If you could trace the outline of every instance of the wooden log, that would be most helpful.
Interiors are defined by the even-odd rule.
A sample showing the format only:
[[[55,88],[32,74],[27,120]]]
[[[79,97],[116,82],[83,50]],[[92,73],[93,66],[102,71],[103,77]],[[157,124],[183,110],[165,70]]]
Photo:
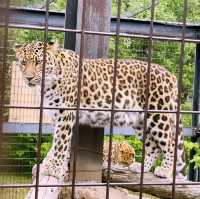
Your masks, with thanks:
[[[172,185],[161,185],[163,184],[172,183],[172,180],[164,178],[161,178],[157,177],[151,173],[145,173],[144,176],[144,183],[148,184],[155,183],[159,184],[157,185],[143,185],[144,194],[145,193],[146,193],[165,199],[171,199],[172,197]],[[200,199],[200,185],[176,185],[176,199]],[[119,183],[140,183],[140,174],[127,172],[128,173],[123,173],[111,171],[111,182]],[[140,186],[136,185],[124,185],[121,187],[134,191],[140,191]],[[182,179],[178,179],[177,178],[176,183],[185,183],[192,182],[187,180]],[[106,180],[106,174],[107,174],[106,170],[104,170],[103,175],[103,179]]]

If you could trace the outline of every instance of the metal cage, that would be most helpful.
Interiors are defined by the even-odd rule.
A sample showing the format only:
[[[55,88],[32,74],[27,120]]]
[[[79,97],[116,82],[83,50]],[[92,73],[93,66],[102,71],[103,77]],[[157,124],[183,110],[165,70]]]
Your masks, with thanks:
[[[66,8],[66,16],[62,13],[49,11],[49,0],[46,1],[46,6],[45,10],[21,9],[10,7],[10,1],[6,0],[0,8],[2,15],[0,15],[1,32],[2,38],[0,42],[2,47],[1,55],[0,90],[1,95],[0,106],[0,145],[7,138],[4,132],[12,131],[13,126],[5,121],[5,110],[12,109],[12,111],[22,108],[25,114],[27,110],[39,110],[34,119],[39,126],[39,130],[37,134],[37,139],[32,135],[37,146],[35,151],[28,151],[36,154],[37,167],[36,184],[27,183],[25,179],[23,184],[18,183],[14,184],[0,184],[0,188],[6,189],[11,188],[14,190],[18,188],[23,189],[35,187],[36,199],[38,192],[38,188],[42,186],[39,183],[39,164],[41,160],[41,145],[43,137],[43,130],[46,128],[51,131],[50,127],[42,124],[49,120],[43,118],[43,110],[50,108],[43,105],[44,97],[45,62],[43,66],[43,79],[41,89],[41,97],[39,102],[32,106],[17,105],[17,106],[7,103],[5,97],[8,88],[5,84],[5,78],[11,78],[7,76],[8,72],[8,49],[9,51],[8,32],[9,28],[39,30],[44,32],[44,42],[47,43],[49,32],[61,32],[65,34],[64,47],[75,51],[76,33],[80,38],[80,53],[79,68],[78,95],[76,114],[76,124],[74,133],[76,138],[73,156],[73,164],[72,183],[60,185],[52,184],[51,187],[62,186],[72,186],[72,198],[74,198],[75,190],[77,186],[106,186],[106,199],[109,199],[109,187],[117,185],[123,185],[127,184],[131,186],[140,186],[140,191],[139,198],[143,197],[144,186],[150,183],[144,183],[144,170],[145,144],[143,144],[142,151],[142,166],[140,179],[140,183],[113,183],[110,176],[112,140],[114,132],[113,122],[115,112],[137,112],[134,110],[119,110],[115,109],[115,97],[117,74],[117,61],[119,58],[119,46],[120,38],[141,39],[145,39],[148,44],[147,55],[148,68],[146,88],[145,109],[141,111],[145,114],[144,121],[144,128],[143,135],[145,143],[147,126],[147,114],[150,112],[164,113],[162,112],[172,113],[176,113],[176,128],[175,151],[173,171],[173,179],[171,183],[163,184],[172,186],[172,199],[176,198],[176,186],[181,183],[176,183],[177,140],[178,142],[179,120],[181,114],[191,114],[193,118],[192,126],[194,126],[192,140],[195,142],[199,141],[199,99],[200,54],[200,41],[199,37],[200,33],[200,26],[196,25],[187,25],[186,21],[188,8],[188,1],[184,0],[184,6],[182,23],[176,24],[155,22],[154,18],[155,12],[155,0],[151,0],[151,17],[150,21],[143,21],[121,18],[121,0],[116,1],[118,4],[117,17],[111,17],[111,32],[88,31],[85,27],[85,12],[86,0],[83,0],[83,6],[81,22],[81,29],[76,29],[77,14],[78,1],[68,1],[68,5]],[[81,86],[82,66],[84,55],[85,35],[96,35],[113,37],[115,46],[114,57],[114,73],[113,78],[112,101],[111,109],[102,110],[100,109],[97,111],[110,111],[111,115],[111,120],[109,132],[109,156],[107,174],[107,181],[103,183],[76,183],[76,165],[79,135],[79,123],[78,116],[80,110],[98,110],[96,109],[86,109],[80,108],[80,94]],[[150,79],[149,74],[152,61],[154,41],[166,42],[178,42],[180,45],[180,49],[178,75],[178,105],[177,110],[168,111],[154,110],[148,110],[148,103],[149,86]],[[182,111],[180,106],[181,102],[181,87],[183,79],[184,53],[185,43],[192,43],[196,45],[196,58],[194,84],[193,107],[193,111]],[[191,163],[189,175],[190,180],[200,179],[199,172],[194,171],[194,164]],[[20,121],[14,120],[15,116],[15,112],[11,112],[10,122],[25,122],[27,115],[24,115]],[[180,185],[199,185],[199,182],[187,182]],[[25,132],[30,128],[36,128],[24,125]],[[151,183],[155,186],[160,186],[160,183]],[[190,156],[194,156],[194,151],[192,151]],[[10,82],[16,86],[17,82]],[[11,93],[11,102],[14,100]],[[66,106],[59,109],[68,109]],[[44,60],[47,58],[44,52]],[[22,85],[18,81],[20,87]],[[46,52],[46,47],[43,51]],[[14,129],[15,133],[18,130]],[[26,96],[24,98],[28,100]]]

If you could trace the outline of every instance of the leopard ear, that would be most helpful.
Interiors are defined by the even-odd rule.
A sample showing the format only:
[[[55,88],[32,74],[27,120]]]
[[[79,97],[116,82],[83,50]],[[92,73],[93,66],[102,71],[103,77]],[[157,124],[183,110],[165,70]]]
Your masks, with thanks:
[[[14,49],[15,52],[19,51],[20,49],[23,45],[21,44],[15,44]]]
[[[47,44],[47,49],[52,51],[56,51],[59,47],[59,44],[57,40],[55,41],[52,42],[52,41]]]
[[[15,44],[15,49],[21,48],[22,46],[22,44]]]

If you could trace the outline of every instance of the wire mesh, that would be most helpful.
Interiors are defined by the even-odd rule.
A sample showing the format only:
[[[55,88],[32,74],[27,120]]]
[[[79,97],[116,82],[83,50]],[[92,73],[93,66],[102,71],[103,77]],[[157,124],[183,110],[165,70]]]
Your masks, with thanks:
[[[145,143],[143,144],[142,153],[142,162],[140,183],[114,183],[110,182],[111,152],[112,147],[113,127],[114,114],[117,112],[141,112],[145,113],[144,122],[144,131],[143,137],[145,142],[147,127],[147,117],[148,113],[176,113],[176,128],[175,151],[173,173],[173,182],[166,184],[172,186],[172,198],[176,198],[176,185],[185,184],[191,184],[189,183],[176,183],[176,171],[177,147],[179,127],[180,114],[199,114],[200,111],[182,111],[180,106],[181,98],[181,90],[184,60],[184,50],[187,45],[186,42],[199,43],[199,39],[185,39],[187,11],[187,0],[184,1],[183,21],[182,26],[182,38],[173,38],[166,35],[162,37],[154,35],[154,17],[155,1],[152,0],[151,7],[151,12],[150,29],[149,33],[143,34],[129,34],[120,32],[120,15],[121,1],[118,0],[118,11],[116,33],[107,32],[89,31],[85,30],[85,0],[83,2],[82,26],[80,30],[76,30],[61,28],[48,28],[49,5],[49,1],[46,1],[46,14],[44,27],[37,27],[29,25],[22,25],[8,24],[8,15],[5,19],[4,29],[3,60],[3,65],[1,73],[2,77],[1,92],[1,111],[0,132],[3,132],[2,128],[3,120],[3,113],[9,108],[9,122],[19,122],[24,123],[28,122],[39,123],[39,131],[37,136],[28,134],[26,136],[34,141],[31,143],[23,143],[24,137],[19,140],[20,136],[15,135],[8,136],[3,134],[0,141],[2,150],[0,159],[2,163],[0,166],[5,172],[1,174],[0,187],[4,187],[0,194],[4,198],[19,198],[26,193],[29,187],[34,186],[37,199],[38,188],[45,185],[39,185],[39,164],[41,161],[41,147],[44,139],[52,140],[49,136],[45,138],[42,134],[42,123],[51,122],[49,118],[43,116],[43,109],[58,109],[58,107],[47,107],[43,106],[44,96],[46,45],[44,49],[43,76],[41,90],[41,98],[39,101],[37,91],[29,90],[24,84],[18,70],[13,67],[11,77],[10,103],[4,104],[4,93],[7,89],[5,89],[4,80],[6,76],[4,71],[7,66],[8,54],[8,28],[34,29],[44,31],[44,42],[47,46],[48,32],[52,31],[61,32],[72,32],[80,35],[81,39],[80,46],[79,73],[77,107],[59,107],[59,109],[76,110],[76,124],[75,133],[77,137],[75,146],[72,183],[46,186],[72,186],[72,198],[74,198],[75,190],[75,186],[106,186],[106,199],[109,199],[109,187],[117,185],[123,185],[127,184],[140,186],[140,193],[139,198],[143,197],[143,187],[146,183],[143,182],[144,176]],[[82,184],[76,183],[76,167],[78,140],[79,134],[78,130],[79,124],[79,111],[83,110],[109,111],[111,115],[109,147],[109,155],[107,175],[107,183],[84,183]],[[113,52],[114,56],[114,65],[112,97],[112,107],[107,109],[95,108],[80,108],[80,99],[82,68],[83,59],[84,39],[84,35],[101,35],[113,37],[114,48]],[[145,110],[137,110],[115,109],[115,94],[117,75],[117,67],[118,59],[121,55],[120,52],[121,38],[136,42],[138,40],[144,43],[144,49],[134,49],[134,53],[135,57],[148,61],[146,91]],[[156,43],[164,46],[168,43],[175,42],[178,46],[181,41],[180,56],[180,61],[179,68],[174,72],[178,72],[179,78],[178,91],[178,105],[177,110],[148,110],[148,103],[150,76],[150,68],[152,62],[162,63],[162,57],[171,56],[171,52],[166,49],[162,56],[157,59],[155,47]],[[37,163],[36,184],[32,186],[31,181],[30,169],[34,163]],[[22,177],[13,177],[15,173],[22,174]],[[13,147],[17,149],[16,153],[10,151]],[[29,158],[29,155],[35,153],[35,158]],[[12,175],[9,177],[9,170],[12,170]],[[9,1],[7,1],[7,10],[9,7]],[[17,152],[19,157],[15,157]],[[19,194],[16,188],[19,188]],[[161,184],[153,184],[158,186]],[[197,185],[198,183],[190,183]],[[9,189],[9,197],[7,194]],[[134,46],[135,43],[130,44]]]

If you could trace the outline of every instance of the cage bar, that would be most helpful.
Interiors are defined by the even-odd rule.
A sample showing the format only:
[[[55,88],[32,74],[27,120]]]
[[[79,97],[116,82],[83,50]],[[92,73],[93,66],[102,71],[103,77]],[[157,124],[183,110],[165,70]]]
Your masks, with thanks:
[[[1,109],[0,113],[3,113],[3,108],[28,109],[37,109],[40,111],[39,116],[39,128],[37,146],[37,161],[36,184],[34,185],[30,184],[0,185],[0,188],[6,188],[35,187],[35,198],[37,199],[39,187],[57,187],[72,186],[72,198],[74,198],[75,190],[76,186],[106,186],[106,199],[109,199],[109,190],[110,186],[127,184],[140,186],[140,193],[139,198],[143,198],[144,174],[145,144],[147,127],[147,117],[148,113],[176,113],[176,129],[175,150],[173,172],[173,182],[165,184],[172,186],[172,198],[176,198],[176,185],[190,184],[197,185],[200,183],[176,183],[176,172],[177,148],[180,113],[189,114],[193,114],[193,127],[198,127],[199,119],[199,78],[200,74],[199,67],[200,61],[199,57],[200,53],[199,37],[195,37],[200,30],[199,26],[187,26],[186,22],[187,14],[187,0],[184,1],[183,23],[177,24],[167,24],[154,22],[155,0],[152,0],[151,9],[151,20],[147,22],[134,20],[122,19],[120,16],[121,0],[118,0],[118,17],[111,19],[111,32],[103,32],[87,30],[85,29],[86,0],[83,0],[82,26],[79,31],[76,28],[76,24],[74,23],[70,25],[67,21],[64,25],[63,13],[49,12],[49,1],[47,0],[46,3],[46,11],[37,10],[17,9],[11,7],[11,17],[4,22],[0,21],[6,29],[5,35],[6,35],[4,48],[5,50],[4,67],[6,64],[6,54],[8,30],[9,27],[27,28],[44,30],[44,49],[42,81],[42,84],[40,105],[34,106],[30,106],[4,105],[3,100],[3,94],[1,101]],[[76,139],[75,142],[73,158],[73,164],[72,183],[65,184],[39,185],[39,179],[41,142],[43,131],[43,109],[55,109],[76,110],[76,123],[74,135]],[[65,47],[75,50],[75,44],[76,34],[80,34],[80,54],[79,65],[78,94],[77,107],[43,107],[44,96],[46,49],[49,31],[60,31],[65,32]],[[84,40],[87,35],[115,36],[115,46],[114,67],[113,78],[112,101],[112,106],[108,109],[104,109],[80,108],[80,96],[81,86],[82,68],[84,53]],[[77,160],[78,156],[77,155],[79,139],[79,112],[84,110],[109,111],[111,115],[109,141],[109,154],[107,174],[107,183],[76,183]],[[140,183],[113,183],[110,181],[111,161],[112,138],[114,130],[114,114],[119,111],[122,112],[141,112],[145,114],[144,121],[142,160]],[[143,110],[137,110],[115,109],[115,98],[117,75],[117,66],[119,55],[119,41],[120,37],[135,38],[142,38],[147,39],[149,43],[148,50],[148,58],[147,79],[146,88],[145,109]],[[162,40],[177,41],[181,42],[178,87],[178,105],[177,110],[148,110],[148,100],[150,77],[150,69],[152,60],[153,42],[154,39]],[[184,48],[186,42],[192,42],[197,43],[196,48],[196,62],[194,88],[193,111],[180,111],[181,88],[184,62]],[[76,19],[77,1],[67,1],[70,3],[67,8],[69,16],[66,15],[65,19],[70,18]],[[191,164],[190,175],[190,179],[194,180],[195,173]],[[28,13],[27,21],[22,20],[22,16]],[[32,22],[30,16],[38,18],[35,23]],[[200,140],[197,136],[192,138],[195,142]],[[43,23],[38,23],[38,19],[45,19]],[[62,19],[58,25],[55,24],[58,19]],[[70,14],[68,9],[73,8],[73,12]],[[3,84],[1,89],[2,93],[5,90]],[[149,184],[158,186],[161,184],[151,183]],[[2,117],[1,118],[0,124],[3,124]],[[199,173],[197,173],[197,177],[199,181]],[[14,16],[19,16],[15,20]],[[66,42],[71,39],[70,43]],[[19,25],[20,19],[22,23]]]
[[[117,68],[119,52],[119,40],[120,26],[121,8],[121,0],[118,0],[117,3],[117,17],[116,34],[115,40],[114,59],[113,77],[112,86],[112,96],[111,100],[112,100],[111,104],[110,125],[109,144],[108,161],[107,175],[106,192],[106,199],[109,199],[109,195],[110,179],[111,162],[112,146],[113,128],[114,123],[115,105],[115,96],[116,90],[117,72]]]

